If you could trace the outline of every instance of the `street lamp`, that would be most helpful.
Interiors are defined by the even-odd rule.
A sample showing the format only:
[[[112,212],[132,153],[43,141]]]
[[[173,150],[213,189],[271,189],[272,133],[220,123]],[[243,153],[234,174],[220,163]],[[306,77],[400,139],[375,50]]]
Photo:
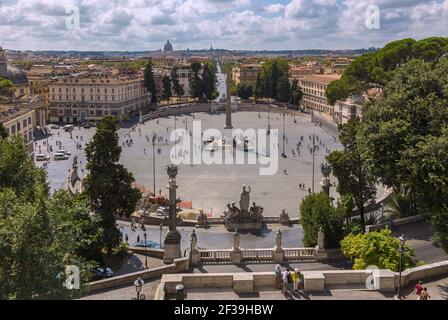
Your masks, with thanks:
[[[144,235],[145,245],[144,244],[145,250],[145,268],[148,269],[147,253],[147,234],[145,231]]]
[[[285,147],[286,136],[285,131],[285,117],[286,115],[284,110],[283,113],[283,150],[282,157],[285,158],[286,158]]]
[[[163,248],[162,243],[162,237],[163,227],[163,223],[161,223],[160,226],[160,249],[161,249]]]
[[[397,294],[397,298],[400,299],[402,298],[401,295],[402,270],[403,256],[405,252],[404,247],[405,244],[407,240],[405,236],[403,235],[399,237],[400,242],[399,255],[400,253],[399,268],[399,277]]]
[[[156,176],[155,163],[155,144],[157,137],[156,133],[154,131],[152,139],[153,153],[153,187],[154,197],[156,197],[156,181],[155,174]]]
[[[139,278],[134,282],[134,285],[136,290],[137,296],[136,300],[145,300],[146,298],[144,294],[141,294],[142,289],[144,284],[145,283],[143,279]]]

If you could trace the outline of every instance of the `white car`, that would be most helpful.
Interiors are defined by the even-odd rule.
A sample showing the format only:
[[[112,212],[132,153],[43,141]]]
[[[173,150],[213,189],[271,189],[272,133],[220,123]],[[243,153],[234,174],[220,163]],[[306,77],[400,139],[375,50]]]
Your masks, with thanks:
[[[46,161],[50,160],[50,156],[42,154],[37,154],[36,157],[36,161]]]
[[[72,155],[71,154],[71,152],[64,149],[60,150],[58,150],[58,153],[62,153],[68,156]]]
[[[59,153],[55,153],[54,156],[54,160],[67,160],[69,159],[68,155],[67,155],[64,153],[63,153],[57,152]]]
[[[59,126],[57,125],[51,125],[50,128],[53,129],[59,129]]]

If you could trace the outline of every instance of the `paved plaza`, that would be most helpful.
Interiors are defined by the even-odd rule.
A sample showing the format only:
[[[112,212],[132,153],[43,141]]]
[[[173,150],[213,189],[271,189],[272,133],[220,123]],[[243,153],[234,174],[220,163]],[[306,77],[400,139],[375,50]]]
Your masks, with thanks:
[[[178,194],[184,201],[192,201],[195,209],[203,209],[217,218],[225,210],[227,204],[238,200],[242,185],[246,184],[252,187],[251,200],[264,207],[266,216],[278,216],[285,207],[292,218],[297,217],[300,200],[308,194],[308,188],[312,188],[312,156],[309,149],[313,145],[308,136],[315,134],[318,138],[315,143],[319,148],[316,153],[315,162],[315,189],[320,190],[320,181],[322,177],[320,166],[328,152],[340,148],[339,141],[328,131],[316,126],[306,119],[297,117],[294,124],[294,117],[288,116],[285,122],[287,141],[285,149],[288,159],[279,158],[278,172],[272,176],[259,176],[260,165],[180,165],[178,179],[179,189]],[[174,116],[148,122],[141,126],[141,136],[136,129],[127,136],[128,129],[120,130],[121,143],[132,138],[134,144],[129,147],[124,144],[121,162],[133,173],[138,183],[146,188],[153,189],[152,162],[152,143],[146,139],[155,132],[163,141],[156,143],[156,149],[161,149],[161,155],[156,150],[156,189],[166,193],[167,176],[165,167],[170,163],[170,153],[175,144],[169,141],[170,135],[175,126]],[[79,157],[83,168],[85,164],[84,151],[75,149],[78,142],[84,147],[94,134],[94,129],[77,128],[73,131],[71,140],[69,134],[60,130],[52,130],[53,134],[48,140],[56,151],[55,140],[61,140],[63,147]],[[203,130],[216,129],[223,131],[225,115],[212,115],[201,113],[195,115],[195,119],[191,116],[183,116],[177,117],[176,127],[192,130],[192,121],[200,121]],[[268,113],[261,113],[259,117],[257,112],[239,112],[233,114],[234,128],[247,129],[267,129]],[[66,187],[67,173],[71,166],[72,160],[52,162],[48,165],[48,177],[53,190]],[[279,136],[282,136],[282,116],[278,114],[271,114],[271,129],[279,129]],[[293,151],[302,136],[306,139],[302,143],[300,155],[293,156]],[[47,153],[42,141],[37,142],[42,152]],[[278,145],[280,156],[282,152],[282,141]],[[300,191],[299,184],[305,184],[305,188]],[[334,187],[331,195],[337,196]]]

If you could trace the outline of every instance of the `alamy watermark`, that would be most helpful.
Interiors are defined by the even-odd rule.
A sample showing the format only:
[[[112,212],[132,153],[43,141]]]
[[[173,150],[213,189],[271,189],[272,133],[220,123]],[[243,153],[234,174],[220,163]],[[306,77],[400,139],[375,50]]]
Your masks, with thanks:
[[[380,9],[378,6],[374,5],[369,5],[366,9],[366,16],[365,25],[367,29],[372,30],[379,30],[381,27],[381,18]]]
[[[184,129],[177,129],[173,131],[170,136],[170,141],[175,143],[171,150],[170,155],[171,162],[176,165],[241,165],[245,164],[252,165],[259,165],[259,174],[262,176],[270,176],[274,175],[278,172],[279,162],[279,135],[277,129],[272,129],[268,131],[263,129],[251,129],[243,130],[241,129],[227,130],[224,133],[217,129],[209,129],[202,131],[201,121],[193,121],[193,130],[190,132]]]
[[[70,5],[66,7],[66,14],[68,14],[68,16],[66,19],[66,28],[69,30],[79,30],[80,28],[80,10],[78,6]]]
[[[69,290],[79,290],[80,288],[80,271],[79,267],[72,265],[68,265],[70,266],[66,266],[65,274],[66,278],[64,284],[65,287]]]

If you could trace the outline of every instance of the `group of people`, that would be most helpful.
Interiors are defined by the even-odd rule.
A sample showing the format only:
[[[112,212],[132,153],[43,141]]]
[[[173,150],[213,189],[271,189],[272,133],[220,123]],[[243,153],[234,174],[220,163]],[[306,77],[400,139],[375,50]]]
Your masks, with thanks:
[[[282,293],[293,292],[299,292],[299,285],[303,282],[303,277],[301,273],[297,268],[293,270],[286,268],[286,270],[282,272],[281,266],[278,263],[275,268],[275,273],[276,285],[277,289],[282,289]]]

